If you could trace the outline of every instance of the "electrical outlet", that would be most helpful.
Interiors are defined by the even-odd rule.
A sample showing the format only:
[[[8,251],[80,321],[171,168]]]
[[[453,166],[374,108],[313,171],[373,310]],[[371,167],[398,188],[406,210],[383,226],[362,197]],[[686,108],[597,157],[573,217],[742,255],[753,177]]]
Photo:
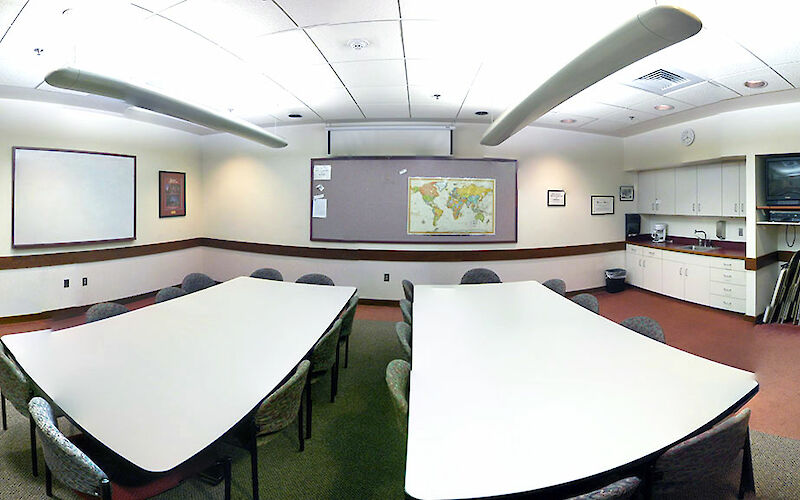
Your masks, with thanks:
[[[65,288],[69,288],[70,284],[70,280],[68,279],[64,279],[63,282],[63,287]]]
[[[743,228],[739,228],[738,230],[739,236],[743,236],[744,230]]]
[[[87,286],[88,284],[88,279],[87,277],[83,277],[82,280],[82,286]]]
[[[385,273],[383,276],[384,283],[385,282],[389,282],[390,280],[390,275],[389,273]]]

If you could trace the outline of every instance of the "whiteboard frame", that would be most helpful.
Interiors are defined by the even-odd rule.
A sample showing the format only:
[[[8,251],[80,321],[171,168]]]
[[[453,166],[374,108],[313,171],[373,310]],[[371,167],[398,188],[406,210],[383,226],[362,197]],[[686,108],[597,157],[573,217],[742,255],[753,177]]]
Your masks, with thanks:
[[[93,151],[66,149],[35,147],[12,146],[12,170],[11,237],[11,248],[35,248],[58,247],[87,244],[101,243],[125,241],[132,241],[136,239],[137,199],[137,157],[134,155]],[[16,186],[16,154],[18,150],[39,151],[85,154],[119,157],[133,158],[133,233],[131,237],[95,240],[72,241],[51,243],[25,244],[17,244],[15,241],[15,208]]]

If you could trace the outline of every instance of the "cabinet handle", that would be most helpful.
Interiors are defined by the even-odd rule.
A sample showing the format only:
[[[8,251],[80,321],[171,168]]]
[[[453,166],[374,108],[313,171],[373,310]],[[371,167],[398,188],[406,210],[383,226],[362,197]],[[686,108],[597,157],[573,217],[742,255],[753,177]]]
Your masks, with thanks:
[[[701,210],[701,204],[699,201],[697,204],[697,208],[698,214]]]
[[[730,302],[726,301],[722,301],[723,303],[724,304],[728,306],[730,306],[733,304]]]
[[[741,207],[740,213],[744,213],[744,203],[742,203],[744,202],[740,203],[740,207]]]
[[[728,274],[723,274],[723,277],[726,278],[732,278],[732,275]]]
[[[655,203],[651,203],[651,210],[654,211],[655,211]]]
[[[646,268],[646,261],[647,260],[643,259],[643,268]]]
[[[683,268],[679,268],[679,275],[681,275],[682,277],[683,273]]]
[[[684,276],[687,277],[688,277],[688,268],[685,268],[684,271]]]
[[[733,265],[730,263],[723,263],[723,266],[731,268],[730,267]]]
[[[734,203],[734,212],[737,213],[738,213],[737,207],[738,209],[738,203]]]
[[[692,212],[694,212],[697,210],[695,209],[696,203],[693,203],[692,208]]]
[[[724,288],[722,289],[726,292],[732,292],[732,289],[722,287]]]

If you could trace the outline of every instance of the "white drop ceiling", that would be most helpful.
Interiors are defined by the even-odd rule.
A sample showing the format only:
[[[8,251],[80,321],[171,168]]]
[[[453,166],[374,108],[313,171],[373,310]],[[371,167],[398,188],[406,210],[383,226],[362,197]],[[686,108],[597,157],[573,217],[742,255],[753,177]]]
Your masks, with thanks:
[[[266,127],[285,124],[385,121],[489,122],[530,92],[587,47],[631,17],[655,4],[652,0],[618,0],[612,3],[593,0],[561,0],[557,2],[506,0],[136,0],[0,0],[0,97],[54,101],[54,95],[67,97],[70,105],[80,104],[82,96],[48,86],[43,77],[52,70],[69,65],[148,85],[181,98],[206,105]],[[705,24],[700,34],[626,67],[557,107],[532,125],[623,136],[629,127],[711,104],[757,93],[782,91],[800,86],[800,39],[797,35],[800,1],[778,0],[743,3],[721,0],[677,0],[671,3],[693,11]],[[700,83],[661,96],[628,86],[635,79],[660,68],[699,76]],[[350,40],[367,40],[367,46],[357,51],[349,45]],[[746,80],[765,80],[763,88],[744,87]],[[85,95],[86,107],[98,107],[98,98]],[[654,109],[667,103],[671,110]]]

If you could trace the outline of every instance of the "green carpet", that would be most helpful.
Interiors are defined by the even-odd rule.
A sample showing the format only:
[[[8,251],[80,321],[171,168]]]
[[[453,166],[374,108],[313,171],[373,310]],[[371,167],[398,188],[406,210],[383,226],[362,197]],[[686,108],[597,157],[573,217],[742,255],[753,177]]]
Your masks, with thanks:
[[[314,412],[313,436],[302,453],[298,452],[296,430],[293,426],[259,449],[261,499],[404,499],[403,487],[405,440],[398,430],[384,379],[385,368],[389,361],[403,356],[390,322],[356,321],[352,336],[349,368],[341,370],[339,395],[334,405],[329,402],[329,379],[325,377],[313,386]],[[752,431],[753,455],[758,499],[800,499],[800,441]],[[0,499],[45,498],[43,477],[33,478],[30,472],[27,420],[10,408],[8,431],[0,432]],[[193,479],[156,498],[163,499],[222,499],[222,485],[212,487]],[[250,478],[249,457],[245,451],[231,449],[234,458],[233,477],[233,498],[250,499]],[[55,480],[54,493],[56,498],[78,498]],[[717,494],[708,498],[728,498]]]

